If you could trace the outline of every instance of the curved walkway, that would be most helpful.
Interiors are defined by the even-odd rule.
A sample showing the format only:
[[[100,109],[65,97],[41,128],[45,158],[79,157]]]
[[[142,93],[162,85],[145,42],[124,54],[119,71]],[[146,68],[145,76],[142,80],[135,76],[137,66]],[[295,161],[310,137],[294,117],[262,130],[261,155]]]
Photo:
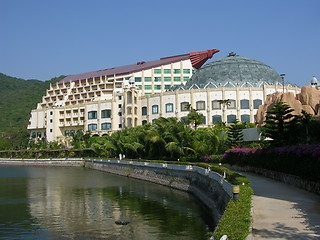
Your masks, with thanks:
[[[311,193],[287,184],[270,179],[251,173],[241,173],[251,179],[251,185],[254,191],[253,202],[253,239],[256,240],[264,239],[273,240],[281,239],[302,240],[320,239],[320,196]]]

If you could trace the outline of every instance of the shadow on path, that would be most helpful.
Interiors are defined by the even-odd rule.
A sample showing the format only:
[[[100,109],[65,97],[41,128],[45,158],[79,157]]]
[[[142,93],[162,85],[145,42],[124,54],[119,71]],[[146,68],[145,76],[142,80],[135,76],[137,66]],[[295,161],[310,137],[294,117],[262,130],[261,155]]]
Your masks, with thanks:
[[[282,224],[276,222],[273,230],[265,229],[258,229],[260,230],[253,229],[253,232],[254,236],[260,236],[259,238],[255,237],[256,240],[261,239],[260,237],[267,239],[282,239],[303,240],[312,240],[319,239],[319,236],[316,235],[312,236],[308,233],[300,232],[299,229],[293,227],[289,227]]]
[[[320,239],[320,196],[281,182],[251,173],[241,173],[251,179],[251,185],[254,191],[253,203],[254,205],[253,232],[256,239],[316,239]]]

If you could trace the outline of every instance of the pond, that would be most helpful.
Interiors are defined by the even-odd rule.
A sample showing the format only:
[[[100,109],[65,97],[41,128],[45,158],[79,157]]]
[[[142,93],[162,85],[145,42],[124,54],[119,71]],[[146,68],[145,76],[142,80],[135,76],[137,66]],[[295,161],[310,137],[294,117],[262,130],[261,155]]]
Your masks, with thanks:
[[[193,196],[185,192],[143,181],[79,167],[42,167],[20,166],[0,166],[0,239],[113,239],[133,240],[184,239],[208,239],[208,232],[213,230],[212,221],[207,209]]]

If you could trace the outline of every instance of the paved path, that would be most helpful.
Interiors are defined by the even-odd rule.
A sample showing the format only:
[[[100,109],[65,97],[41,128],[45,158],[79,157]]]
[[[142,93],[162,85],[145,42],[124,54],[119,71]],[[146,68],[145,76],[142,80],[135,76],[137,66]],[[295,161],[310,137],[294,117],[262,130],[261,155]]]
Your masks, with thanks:
[[[253,202],[253,236],[254,240],[261,240],[265,239],[270,240],[284,239],[297,240],[312,240],[316,239],[320,240],[320,196],[308,192],[290,185],[250,173],[241,173],[251,179],[251,184],[254,191]]]

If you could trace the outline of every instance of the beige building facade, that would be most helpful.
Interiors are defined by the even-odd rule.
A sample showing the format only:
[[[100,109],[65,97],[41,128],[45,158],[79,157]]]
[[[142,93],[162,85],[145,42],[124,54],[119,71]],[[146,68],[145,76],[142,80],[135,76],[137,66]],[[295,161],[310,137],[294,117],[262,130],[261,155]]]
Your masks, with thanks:
[[[93,135],[109,135],[114,131],[120,130],[126,127],[132,127],[148,123],[159,117],[176,117],[183,120],[189,112],[187,105],[191,107],[204,115],[204,126],[211,126],[216,122],[224,122],[229,123],[234,119],[238,119],[243,122],[249,122],[254,123],[258,107],[266,101],[266,96],[277,91],[291,92],[295,94],[300,92],[299,88],[283,81],[275,71],[266,65],[257,61],[239,57],[235,55],[203,65],[206,61],[220,50],[214,49],[170,57],[148,62],[140,62],[130,65],[81,74],[68,76],[57,83],[50,86],[37,109],[32,110],[28,127],[32,138],[44,138],[48,141],[54,141],[62,137],[71,135],[78,130],[89,131]],[[238,66],[234,69],[240,69],[238,73],[232,69],[233,64]],[[221,100],[227,99],[229,104],[223,104]]]

